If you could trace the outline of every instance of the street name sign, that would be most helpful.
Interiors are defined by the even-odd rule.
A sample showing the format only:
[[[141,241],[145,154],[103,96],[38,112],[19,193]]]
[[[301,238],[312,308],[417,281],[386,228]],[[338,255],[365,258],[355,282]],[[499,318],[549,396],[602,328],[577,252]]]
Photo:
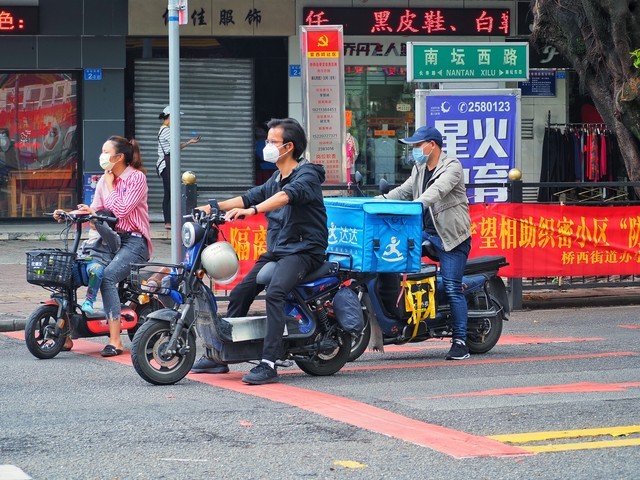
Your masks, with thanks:
[[[407,42],[407,81],[453,82],[487,80],[519,81],[528,79],[529,52],[528,43],[505,42],[495,43],[460,42],[440,43]]]

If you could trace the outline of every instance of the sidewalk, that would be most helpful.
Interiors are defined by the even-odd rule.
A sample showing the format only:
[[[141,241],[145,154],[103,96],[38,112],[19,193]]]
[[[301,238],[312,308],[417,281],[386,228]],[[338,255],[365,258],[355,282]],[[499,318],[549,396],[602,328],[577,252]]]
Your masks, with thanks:
[[[63,248],[63,242],[60,236],[64,226],[49,218],[39,221],[10,222],[0,223],[0,293],[0,331],[8,331],[23,330],[28,317],[40,303],[49,298],[49,292],[38,286],[27,283],[25,270],[26,260],[26,251],[41,248]],[[152,223],[152,236],[154,243],[154,260],[161,262],[170,262],[170,231],[164,229],[163,223]]]

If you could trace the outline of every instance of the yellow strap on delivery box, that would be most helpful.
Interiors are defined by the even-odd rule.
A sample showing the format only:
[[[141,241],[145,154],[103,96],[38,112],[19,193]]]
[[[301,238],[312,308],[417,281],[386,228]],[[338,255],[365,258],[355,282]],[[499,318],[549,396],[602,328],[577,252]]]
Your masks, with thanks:
[[[418,331],[419,323],[424,321],[429,318],[434,318],[436,313],[435,306],[435,277],[429,277],[418,280],[408,280],[404,275],[403,282],[403,286],[405,293],[405,311],[411,312],[411,316],[407,323],[414,324],[414,329],[411,337],[409,341],[416,337]],[[423,300],[424,295],[428,295],[427,302]]]

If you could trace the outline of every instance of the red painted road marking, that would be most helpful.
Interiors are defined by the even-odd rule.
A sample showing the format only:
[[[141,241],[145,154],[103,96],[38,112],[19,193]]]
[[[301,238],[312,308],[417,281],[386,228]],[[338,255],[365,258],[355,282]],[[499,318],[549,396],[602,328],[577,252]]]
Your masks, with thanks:
[[[459,458],[519,455],[531,454],[523,449],[504,444],[484,437],[476,436],[444,427],[419,421],[353,400],[324,393],[300,388],[284,384],[272,384],[260,386],[249,386],[241,383],[242,372],[223,375],[188,374],[188,378],[203,383],[289,405],[344,423],[419,445]]]
[[[640,355],[639,352],[624,352],[612,352],[588,354],[563,355],[555,356],[526,357],[474,360],[477,356],[472,356],[471,359],[459,362],[457,361],[447,361],[443,359],[441,361],[414,363],[404,363],[396,362],[383,365],[369,366],[365,366],[343,367],[340,371],[367,371],[400,369],[434,367],[463,367],[469,365],[496,364],[522,362],[553,361],[597,358]],[[299,373],[299,371],[283,371],[282,374],[291,373]]]
[[[531,455],[531,453],[521,448],[504,444],[498,441],[484,437],[472,435],[444,427],[419,421],[353,400],[284,384],[274,384],[259,386],[244,385],[241,381],[243,373],[235,372],[230,374],[218,375],[188,374],[187,378],[194,381],[292,406],[344,423],[422,446],[459,458],[522,455]],[[72,352],[100,357],[101,344],[83,340],[75,340]],[[106,357],[106,359],[131,366],[130,354],[125,352],[117,357]],[[18,332],[4,334],[15,339],[21,339],[25,336]]]
[[[558,343],[581,342],[600,341],[604,339],[600,337],[547,337],[531,335],[502,335],[498,343],[500,345],[544,344],[549,343]],[[442,349],[450,347],[450,342],[447,338],[440,340],[435,340],[420,344],[388,345],[384,347],[386,352],[392,353],[411,352],[416,352],[433,349]]]
[[[618,327],[622,328],[631,329],[640,329],[640,325],[619,325]]]
[[[592,382],[583,382],[578,383],[559,385],[549,385],[499,389],[481,391],[464,393],[429,397],[428,398],[470,397],[477,396],[523,395],[524,394],[570,393],[585,393],[608,392],[622,392],[633,387],[640,387],[640,382],[629,382],[609,384]]]

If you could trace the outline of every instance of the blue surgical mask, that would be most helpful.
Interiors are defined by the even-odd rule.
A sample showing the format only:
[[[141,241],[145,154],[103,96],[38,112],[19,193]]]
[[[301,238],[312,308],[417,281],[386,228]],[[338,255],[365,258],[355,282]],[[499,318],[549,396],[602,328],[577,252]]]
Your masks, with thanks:
[[[424,154],[423,149],[422,147],[415,147],[417,148],[413,148],[412,153],[414,160],[417,164],[421,164],[425,162],[431,154],[433,151],[435,147],[434,147],[430,150],[429,154]]]
[[[413,148],[412,153],[412,155],[416,164],[420,164],[424,163],[427,157],[426,156],[423,152],[423,149],[420,147],[416,148]]]

